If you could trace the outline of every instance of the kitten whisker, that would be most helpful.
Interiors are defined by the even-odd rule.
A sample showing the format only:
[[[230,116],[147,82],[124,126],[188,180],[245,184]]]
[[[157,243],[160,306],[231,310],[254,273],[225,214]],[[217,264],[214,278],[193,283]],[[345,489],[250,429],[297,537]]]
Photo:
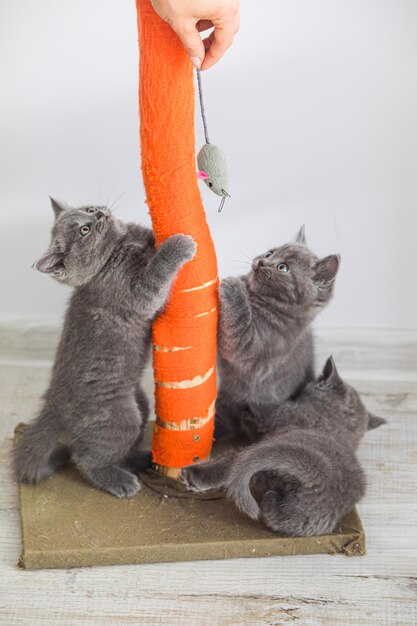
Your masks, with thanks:
[[[121,175],[121,171],[119,169],[119,172],[114,174],[112,178],[112,182],[110,182],[110,185],[108,180],[106,180],[106,184],[108,191],[107,193],[105,205],[108,206],[110,205],[108,204],[112,204],[111,198],[115,190],[119,185]]]
[[[247,261],[240,259],[229,259],[230,262],[242,264],[250,266],[253,265],[248,261]]]
[[[127,193],[132,193],[128,190],[130,189],[125,189],[125,190],[118,194],[115,199],[108,203],[108,206],[111,208],[115,207],[120,201],[121,199],[125,198],[125,197]]]
[[[247,271],[247,268],[242,266],[238,267],[240,266],[235,266],[237,270],[243,272]]]
[[[239,251],[241,253],[250,261],[250,264],[252,264],[252,257],[250,256],[246,253],[234,242],[234,245]]]

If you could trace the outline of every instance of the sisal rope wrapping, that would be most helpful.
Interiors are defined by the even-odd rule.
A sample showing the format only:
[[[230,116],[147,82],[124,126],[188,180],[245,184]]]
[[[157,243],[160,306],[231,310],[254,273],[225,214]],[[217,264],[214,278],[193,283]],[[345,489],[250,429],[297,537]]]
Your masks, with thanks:
[[[140,60],[139,102],[142,169],[147,200],[157,245],[171,235],[179,233],[191,235],[197,243],[197,255],[179,273],[166,308],[153,324],[153,355],[157,424],[155,428],[152,450],[154,464],[168,468],[179,468],[204,458],[210,453],[214,423],[214,404],[216,396],[216,333],[218,312],[217,293],[218,284],[216,256],[203,208],[196,175],[194,125],[194,94],[192,66],[175,33],[155,12],[149,0],[137,0]]]

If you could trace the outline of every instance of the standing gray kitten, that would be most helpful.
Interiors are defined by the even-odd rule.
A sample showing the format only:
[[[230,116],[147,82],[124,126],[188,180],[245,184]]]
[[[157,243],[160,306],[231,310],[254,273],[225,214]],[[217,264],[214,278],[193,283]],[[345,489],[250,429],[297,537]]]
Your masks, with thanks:
[[[320,377],[315,382],[309,382],[296,400],[286,402],[276,409],[274,423],[275,430],[259,442],[211,462],[182,469],[182,481],[191,489],[197,491],[225,487],[227,495],[239,509],[253,519],[260,519],[271,529],[283,535],[296,536],[308,536],[330,533],[345,514],[349,512],[365,492],[365,477],[354,452],[366,430],[384,424],[385,420],[368,413],[355,390],[344,382],[338,374],[333,359],[329,357]]]
[[[115,220],[106,207],[64,208],[52,199],[55,218],[50,247],[47,253],[35,263],[34,267],[75,288],[69,304],[48,390],[40,414],[24,432],[14,451],[14,463],[17,479],[24,482],[36,483],[48,477],[67,461],[70,456],[87,480],[96,487],[119,497],[134,495],[141,486],[134,473],[140,465],[140,457],[137,450],[148,415],[148,403],[140,384],[140,379],[150,346],[151,321],[164,305],[177,272],[195,253],[195,244],[190,236],[173,235],[155,250],[153,234],[149,229]],[[66,444],[58,443],[62,438]]]
[[[333,294],[335,279],[340,263],[340,257],[334,254],[321,259],[307,248],[303,226],[294,242],[283,245],[255,258],[250,273],[238,278],[227,278],[220,283],[220,310],[218,348],[218,363],[220,378],[219,392],[216,407],[215,438],[219,439],[244,434],[249,441],[255,441],[263,433],[258,430],[259,422],[271,408],[297,394],[309,380],[314,379],[314,355],[311,322],[317,314],[330,300]],[[242,432],[241,419],[243,413],[252,416],[252,424],[247,420]]]

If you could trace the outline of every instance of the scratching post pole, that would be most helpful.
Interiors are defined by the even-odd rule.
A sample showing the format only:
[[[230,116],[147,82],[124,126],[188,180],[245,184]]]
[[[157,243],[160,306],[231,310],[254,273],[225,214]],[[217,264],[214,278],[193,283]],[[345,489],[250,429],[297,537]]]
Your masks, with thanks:
[[[191,235],[197,243],[197,255],[179,273],[166,308],[153,324],[153,358],[155,381],[156,421],[152,447],[154,468],[165,475],[178,478],[180,468],[205,458],[211,450],[214,421],[216,390],[215,359],[216,355],[217,299],[218,278],[215,251],[206,221],[196,177],[194,128],[194,94],[192,66],[175,33],[155,12],[149,0],[137,0],[139,37],[140,73],[139,88],[140,136],[143,178],[157,246],[172,234],[181,233]]]

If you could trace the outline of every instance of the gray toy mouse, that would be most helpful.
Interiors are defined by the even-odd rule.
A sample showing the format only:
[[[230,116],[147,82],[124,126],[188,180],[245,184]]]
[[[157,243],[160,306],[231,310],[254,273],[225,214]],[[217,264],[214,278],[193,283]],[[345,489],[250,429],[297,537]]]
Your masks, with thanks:
[[[197,173],[197,177],[205,182],[206,185],[215,193],[222,198],[218,211],[220,212],[223,208],[226,198],[231,196],[228,191],[229,185],[226,157],[222,150],[217,146],[210,143],[208,135],[202,92],[201,73],[197,69],[197,76],[199,93],[200,105],[206,142],[200,150],[197,156],[197,162],[199,170]]]

